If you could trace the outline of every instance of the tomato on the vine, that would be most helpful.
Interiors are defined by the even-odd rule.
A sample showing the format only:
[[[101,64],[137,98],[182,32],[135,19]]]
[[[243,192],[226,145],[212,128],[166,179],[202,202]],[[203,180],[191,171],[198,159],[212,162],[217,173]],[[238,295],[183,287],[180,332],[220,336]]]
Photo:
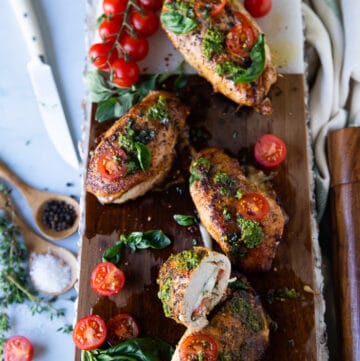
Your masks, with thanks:
[[[98,294],[104,296],[108,296],[116,294],[124,287],[125,281],[125,276],[123,272],[114,264],[110,262],[102,262],[93,269],[91,276],[91,288]]]
[[[127,154],[123,149],[119,147],[111,146],[113,147],[102,150],[99,156],[97,163],[97,167],[101,177],[105,178],[111,181],[113,181],[125,175],[127,170],[127,162],[126,164]]]
[[[33,346],[30,340],[23,336],[17,335],[11,337],[5,341],[3,352],[4,361],[31,361],[33,358]]]
[[[190,361],[195,360],[212,361],[216,361],[218,358],[218,347],[216,341],[212,336],[202,333],[196,333],[188,336],[183,340],[180,346],[179,353],[179,357],[180,361]]]
[[[135,38],[128,34],[124,34],[120,39],[120,44],[125,53],[130,59],[130,60],[139,61],[145,58],[148,53],[149,49],[149,45],[147,39],[142,37],[139,37]]]
[[[103,9],[105,16],[110,18],[124,12],[128,4],[128,0],[103,0]]]
[[[245,193],[240,199],[237,204],[237,212],[245,218],[249,220],[255,221],[260,220],[266,216],[269,212],[270,208],[268,201],[265,197],[258,193]]]
[[[233,54],[241,57],[245,57],[249,56],[250,51],[257,41],[258,33],[257,31],[247,18],[239,12],[237,12],[236,16],[241,23],[232,27],[226,37],[226,46],[229,51]]]
[[[121,87],[129,87],[135,84],[139,78],[140,74],[139,68],[136,62],[132,61],[128,61],[128,62],[121,58],[114,61],[111,65],[112,77],[113,75],[112,82]]]
[[[104,43],[96,43],[91,46],[88,52],[88,55],[92,63],[96,67],[101,70],[107,70],[110,68],[110,64],[118,57],[117,50],[113,47],[113,42],[106,42]]]
[[[121,16],[117,16],[110,19],[108,18],[103,19],[99,26],[98,30],[100,36],[103,41],[115,41],[116,37],[122,26],[123,17]]]
[[[93,350],[100,347],[104,343],[106,339],[107,334],[107,330],[105,321],[98,315],[90,315],[82,318],[78,320],[74,328],[72,336],[75,344],[79,349],[84,350]]]
[[[287,149],[285,143],[279,138],[272,134],[265,134],[259,138],[256,143],[254,149],[254,156],[257,162],[261,165],[267,168],[275,167],[279,165],[284,161],[286,157]]]
[[[262,17],[268,14],[270,11],[272,7],[272,0],[244,0],[244,5],[247,11],[254,17]]]
[[[138,2],[141,7],[142,8],[146,10],[156,11],[161,9],[163,2],[163,0],[138,0]]]
[[[111,345],[115,345],[119,343],[129,339],[136,338],[139,334],[139,328],[137,323],[133,317],[129,314],[124,313],[118,314],[110,318],[107,322],[107,328],[108,332],[107,336],[107,340]]]
[[[222,12],[225,7],[227,1],[225,0],[212,0],[208,1],[200,0],[196,0],[194,4],[194,9],[197,16],[206,19],[210,17],[214,17],[218,16]]]
[[[134,29],[138,36],[148,37],[152,35],[156,32],[159,27],[159,19],[156,13],[152,11],[146,11],[142,12],[136,11],[130,12],[130,23]]]

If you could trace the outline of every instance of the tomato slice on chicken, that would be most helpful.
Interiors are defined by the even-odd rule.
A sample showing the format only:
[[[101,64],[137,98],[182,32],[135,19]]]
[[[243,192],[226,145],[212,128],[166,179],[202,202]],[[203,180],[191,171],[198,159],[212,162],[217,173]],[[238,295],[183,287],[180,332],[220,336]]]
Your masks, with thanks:
[[[225,0],[211,0],[207,1],[201,0],[199,0],[194,2],[194,8],[195,12],[198,17],[206,19],[210,17],[215,17],[219,15],[223,10],[225,6],[227,1]]]
[[[285,143],[279,138],[272,134],[265,134],[259,138],[256,143],[254,149],[254,155],[257,162],[261,165],[268,168],[276,167],[284,161],[286,156],[287,150]]]
[[[108,331],[107,340],[111,345],[115,345],[119,343],[129,339],[136,338],[139,334],[139,329],[138,325],[136,321],[130,314],[122,313],[123,314],[118,314],[109,319],[107,323],[107,329]]]
[[[237,204],[237,212],[245,218],[249,220],[253,220],[255,221],[260,220],[266,216],[269,212],[270,208],[268,201],[265,197],[258,193],[245,193],[240,199]]]
[[[4,361],[31,361],[33,358],[33,346],[30,340],[23,336],[17,335],[11,337],[7,339],[4,345],[3,354]]]
[[[79,349],[84,350],[93,350],[100,347],[104,343],[106,339],[107,333],[106,324],[104,320],[98,315],[90,315],[82,318],[78,320],[74,328],[72,336],[75,344]]]
[[[242,57],[248,57],[251,50],[257,41],[258,33],[257,29],[253,26],[246,16],[237,11],[236,16],[240,23],[232,27],[228,33],[226,37],[226,46],[230,53],[236,56]]]
[[[205,361],[216,361],[218,358],[218,347],[216,341],[212,336],[202,333],[195,333],[187,336],[181,344],[179,351],[179,355],[180,361],[194,361],[198,360]]]
[[[121,148],[112,146],[111,148],[104,149],[100,155],[98,160],[97,167],[98,165],[98,170],[102,177],[107,179],[113,181],[125,175],[127,170],[127,162],[126,164],[127,155],[125,151]]]
[[[116,294],[122,289],[125,283],[125,276],[123,272],[114,264],[110,262],[102,262],[96,266],[92,272],[91,277],[91,286],[94,291],[99,295],[108,296]]]

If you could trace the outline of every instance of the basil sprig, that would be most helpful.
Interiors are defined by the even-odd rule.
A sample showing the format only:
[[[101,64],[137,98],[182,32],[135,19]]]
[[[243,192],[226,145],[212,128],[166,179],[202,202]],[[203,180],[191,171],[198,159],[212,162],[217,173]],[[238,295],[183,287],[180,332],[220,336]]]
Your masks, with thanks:
[[[119,264],[122,256],[122,249],[124,245],[128,246],[131,250],[133,252],[140,249],[146,249],[150,248],[155,249],[161,249],[165,248],[171,244],[171,240],[160,230],[150,230],[143,232],[133,232],[128,235],[121,234],[119,240],[112,246],[106,249],[103,254],[102,260],[105,262],[111,262],[115,264]]]
[[[265,66],[266,60],[265,47],[264,38],[264,34],[260,34],[257,41],[253,47],[250,52],[250,58],[252,62],[248,68],[243,68],[237,64],[231,61],[228,61],[222,64],[217,64],[216,71],[219,75],[223,75],[227,78],[233,80],[236,84],[241,83],[248,83],[253,81],[259,78],[263,71]]]
[[[197,222],[196,217],[191,215],[187,215],[175,214],[173,217],[174,219],[179,225],[187,227],[192,225],[197,224]]]

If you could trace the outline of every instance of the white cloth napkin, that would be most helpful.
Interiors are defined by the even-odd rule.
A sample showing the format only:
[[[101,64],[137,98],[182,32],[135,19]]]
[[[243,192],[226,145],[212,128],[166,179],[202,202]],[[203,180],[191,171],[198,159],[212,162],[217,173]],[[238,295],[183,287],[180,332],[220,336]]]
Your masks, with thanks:
[[[348,126],[360,126],[360,23],[359,19],[360,9],[360,0],[343,0],[338,3],[336,0],[313,0],[311,7],[303,2],[303,10],[306,40],[316,49],[320,60],[320,64],[314,84],[310,90],[309,97],[310,128],[312,145],[314,150],[315,162],[316,197],[317,203],[318,219],[321,219],[327,204],[330,182],[330,177],[326,153],[326,137],[330,131]]]

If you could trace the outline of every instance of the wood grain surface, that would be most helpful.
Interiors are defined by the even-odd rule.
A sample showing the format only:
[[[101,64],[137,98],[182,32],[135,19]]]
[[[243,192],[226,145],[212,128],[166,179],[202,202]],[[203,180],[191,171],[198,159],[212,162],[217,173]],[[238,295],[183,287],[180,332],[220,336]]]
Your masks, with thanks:
[[[246,275],[259,294],[272,322],[270,346],[264,359],[276,361],[287,360],[317,360],[317,350],[315,326],[315,303],[314,269],[312,249],[311,218],[311,207],[309,183],[309,161],[307,153],[307,132],[304,99],[304,80],[302,75],[286,75],[279,78],[271,93],[274,111],[272,116],[264,117],[249,109],[244,108],[237,110],[237,105],[218,94],[214,94],[211,87],[207,82],[196,76],[191,77],[188,85],[180,94],[184,102],[191,106],[191,113],[188,120],[191,141],[197,150],[206,146],[216,146],[224,149],[231,155],[242,159],[249,154],[257,138],[265,133],[274,133],[286,142],[288,150],[287,160],[274,171],[273,183],[289,219],[271,271],[263,274]],[[194,243],[203,244],[197,227],[186,228],[179,225],[172,219],[174,214],[195,214],[195,209],[188,192],[186,168],[190,160],[186,153],[180,155],[175,168],[186,181],[161,191],[155,191],[123,205],[101,205],[93,195],[86,194],[80,262],[81,269],[79,283],[78,318],[95,312],[106,319],[119,312],[130,312],[139,322],[142,335],[158,336],[175,345],[184,331],[184,327],[177,325],[173,320],[165,318],[157,294],[156,280],[159,267],[170,254],[191,247]],[[127,277],[126,287],[117,295],[110,297],[99,297],[90,289],[89,282],[91,272],[95,265],[100,262],[104,250],[118,240],[120,234],[160,228],[173,240],[172,245],[164,250],[144,250],[131,254],[127,251],[121,265]],[[296,290],[300,297],[269,303],[264,296],[270,289],[276,290],[285,287]],[[94,148],[98,135],[110,126],[111,122],[99,124],[92,119],[90,133],[90,149]],[[314,293],[303,291],[306,284]],[[76,360],[80,360],[80,352],[76,352]]]

